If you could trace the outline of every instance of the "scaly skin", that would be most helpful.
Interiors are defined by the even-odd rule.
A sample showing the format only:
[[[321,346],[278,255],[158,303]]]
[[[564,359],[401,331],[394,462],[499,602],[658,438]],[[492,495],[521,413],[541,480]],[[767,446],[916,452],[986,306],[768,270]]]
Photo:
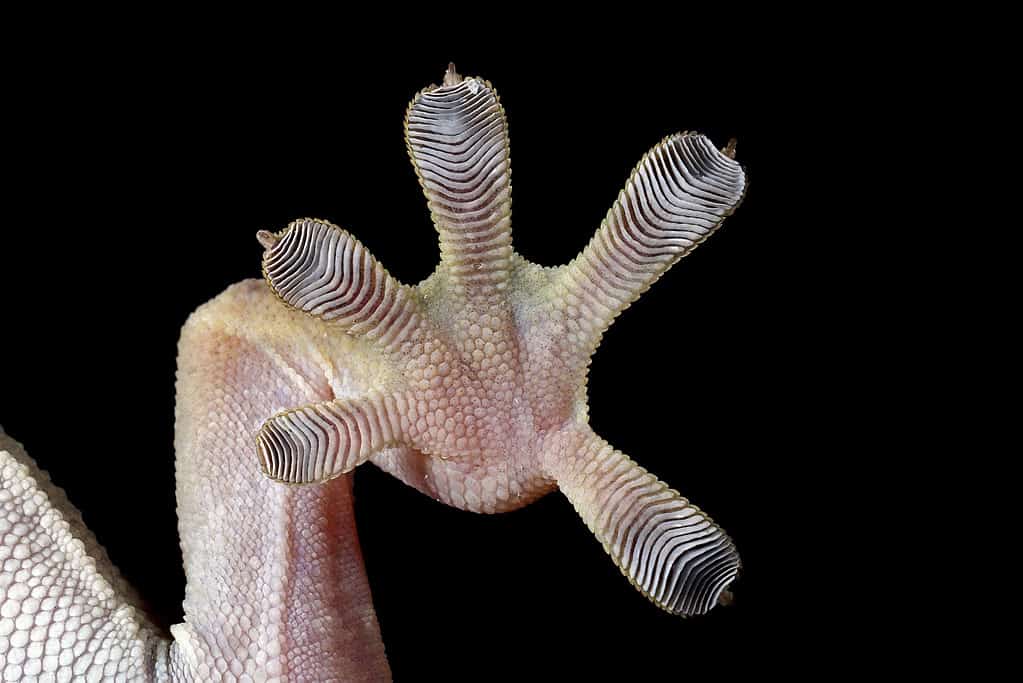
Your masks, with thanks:
[[[262,232],[264,278],[284,303],[320,319],[325,336],[351,335],[370,342],[376,355],[361,362],[389,368],[395,377],[355,397],[290,408],[270,418],[258,434],[260,464],[269,477],[288,483],[320,482],[342,475],[368,459],[422,491],[450,505],[475,512],[498,512],[516,509],[560,486],[627,576],[659,606],[680,614],[703,613],[714,604],[738,571],[738,557],[728,537],[693,506],[595,435],[588,427],[585,388],[589,360],[608,324],[668,268],[709,235],[740,202],[745,188],[744,174],[732,158],[734,145],[719,152],[702,135],[671,135],[644,157],[589,247],[568,266],[548,270],[526,261],[512,251],[510,162],[504,113],[490,84],[476,79],[463,79],[451,68],[443,86],[427,88],[412,101],[406,117],[406,142],[440,237],[441,262],[433,275],[415,288],[396,282],[349,233],[315,218],[296,221],[278,234]]]
[[[389,675],[355,533],[348,472],[368,459],[433,498],[462,509],[487,513],[517,509],[558,487],[629,579],[652,602],[678,615],[701,614],[723,599],[740,566],[732,541],[701,511],[589,430],[585,381],[590,358],[607,326],[659,276],[717,228],[740,202],[746,185],[732,145],[719,152],[701,135],[669,136],[644,157],[588,247],[567,266],[547,270],[524,260],[512,250],[510,161],[505,116],[491,84],[459,76],[451,67],[440,87],[427,88],[411,102],[406,120],[406,142],[440,237],[441,261],[433,275],[415,288],[396,282],[350,234],[322,220],[298,220],[277,234],[262,231],[264,284],[254,280],[235,285],[194,313],[183,329],[179,350],[176,438],[179,523],[187,580],[185,623],[172,627],[173,642],[165,641],[132,606],[130,594],[69,506],[14,442],[0,433],[0,530],[6,534],[0,547],[0,670],[5,678],[79,676],[131,680],[387,680]]]
[[[193,314],[183,329],[179,346],[175,445],[179,529],[186,573],[185,622],[171,627],[172,641],[165,640],[134,606],[136,602],[62,493],[36,469],[19,445],[0,432],[0,530],[2,536],[0,583],[0,679],[85,680],[260,681],[378,681],[390,678],[355,530],[349,478],[321,487],[284,487],[261,476],[255,461],[252,436],[266,416],[296,402],[320,400],[379,382],[371,367],[335,368],[329,358],[363,355],[358,340],[322,337],[314,320],[281,307],[262,282],[251,280],[233,286]]]

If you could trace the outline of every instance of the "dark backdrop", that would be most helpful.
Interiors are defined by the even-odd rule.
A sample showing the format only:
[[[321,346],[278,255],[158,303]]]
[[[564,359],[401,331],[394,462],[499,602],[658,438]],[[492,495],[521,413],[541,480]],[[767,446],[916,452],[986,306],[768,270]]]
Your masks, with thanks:
[[[438,259],[434,232],[404,146],[401,125],[408,100],[424,85],[439,81],[450,58],[463,74],[484,76],[498,88],[509,119],[513,166],[515,244],[524,257],[547,266],[567,262],[586,244],[640,156],[667,133],[697,129],[722,146],[733,135],[750,180],[748,199],[722,230],[665,276],[611,327],[594,359],[589,386],[594,429],[705,509],[734,537],[745,563],[733,606],[690,621],[663,614],[631,587],[558,493],[516,513],[481,517],[441,506],[368,465],[355,474],[358,525],[385,641],[396,680],[520,680],[538,677],[652,679],[716,670],[745,675],[787,669],[815,655],[788,627],[809,618],[788,601],[806,568],[786,553],[800,504],[779,494],[792,488],[800,419],[792,384],[801,343],[789,325],[795,261],[812,248],[791,238],[779,197],[796,152],[776,139],[803,126],[779,68],[746,55],[605,45],[553,55],[509,56],[502,50],[438,51],[399,58],[382,49],[353,56],[307,45],[195,55],[186,43],[168,51],[137,38],[129,48],[73,51],[53,68],[15,69],[7,104],[14,121],[7,136],[8,202],[1,249],[3,292],[0,421],[83,510],[86,521],[165,627],[179,620],[184,581],[176,539],[173,486],[173,388],[177,332],[191,310],[239,279],[259,276],[258,228],[278,229],[297,216],[323,216],[354,232],[396,277],[411,283],[428,276]]]

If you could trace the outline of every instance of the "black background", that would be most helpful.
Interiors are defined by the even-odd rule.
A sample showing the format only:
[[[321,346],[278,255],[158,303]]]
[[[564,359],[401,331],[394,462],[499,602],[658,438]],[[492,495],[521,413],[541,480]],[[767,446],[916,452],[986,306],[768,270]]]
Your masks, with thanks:
[[[429,275],[437,260],[435,235],[401,137],[405,105],[418,89],[440,80],[450,58],[463,74],[484,76],[498,88],[508,116],[512,148],[514,240],[520,254],[545,266],[567,262],[586,244],[642,153],[668,133],[695,128],[721,145],[734,136],[750,182],[746,202],[716,235],[673,269],[614,323],[594,357],[589,384],[591,420],[595,430],[710,513],[734,537],[745,563],[733,606],[690,621],[664,614],[632,589],[559,493],[515,513],[484,517],[443,507],[368,465],[355,476],[359,535],[395,680],[491,680],[685,677],[713,670],[743,675],[791,671],[814,661],[815,646],[790,626],[813,621],[793,594],[807,568],[787,552],[803,502],[782,493],[802,488],[801,350],[812,343],[792,328],[798,262],[813,253],[814,242],[797,240],[781,194],[800,151],[789,134],[803,130],[809,111],[795,107],[783,64],[751,55],[694,46],[605,44],[513,54],[502,48],[424,51],[399,56],[383,45],[348,54],[315,44],[283,41],[268,47],[201,51],[191,44],[151,45],[137,36],[129,45],[87,45],[29,73],[30,54],[16,64],[8,91],[7,218],[1,248],[3,294],[0,420],[83,511],[86,521],[165,627],[180,620],[184,580],[176,538],[173,485],[173,388],[177,332],[191,310],[239,279],[259,276],[258,228],[278,229],[297,216],[322,216],[350,230],[401,280],[414,283]]]

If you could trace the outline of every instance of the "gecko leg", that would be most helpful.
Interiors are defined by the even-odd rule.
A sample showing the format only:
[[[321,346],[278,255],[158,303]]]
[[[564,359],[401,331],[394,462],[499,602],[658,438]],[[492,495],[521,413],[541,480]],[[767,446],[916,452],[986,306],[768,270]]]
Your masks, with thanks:
[[[743,200],[747,185],[732,142],[720,150],[703,134],[682,133],[666,137],[642,157],[587,247],[569,265],[546,269],[514,254],[511,227],[511,173],[507,121],[495,89],[486,80],[462,77],[450,66],[442,85],[428,87],[414,97],[405,116],[405,142],[439,237],[441,261],[432,275],[414,288],[398,282],[348,233],[321,220],[298,220],[280,234],[261,233],[264,275],[274,293],[286,304],[322,319],[329,328],[366,339],[382,356],[380,395],[299,408],[270,418],[259,435],[263,472],[283,482],[321,481],[342,474],[378,452],[374,462],[427,493],[461,508],[489,512],[514,509],[560,486],[628,578],[650,599],[673,614],[701,614],[721,600],[740,563],[730,538],[694,505],[591,432],[587,421],[586,380],[591,358],[607,326],[661,276],[715,231]],[[381,452],[394,443],[408,446],[399,453]]]

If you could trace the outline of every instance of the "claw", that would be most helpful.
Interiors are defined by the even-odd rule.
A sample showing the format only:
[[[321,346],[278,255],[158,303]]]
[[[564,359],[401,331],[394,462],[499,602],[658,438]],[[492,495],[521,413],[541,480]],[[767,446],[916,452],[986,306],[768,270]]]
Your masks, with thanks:
[[[259,230],[256,235],[257,241],[267,250],[272,249],[278,242],[280,238],[272,232],[265,230]]]
[[[734,160],[736,151],[737,139],[733,137],[729,139],[728,143],[726,145],[721,151],[727,157]]]
[[[443,86],[451,86],[456,85],[462,82],[463,78],[457,71],[454,63],[450,62],[445,73],[443,81]]]

